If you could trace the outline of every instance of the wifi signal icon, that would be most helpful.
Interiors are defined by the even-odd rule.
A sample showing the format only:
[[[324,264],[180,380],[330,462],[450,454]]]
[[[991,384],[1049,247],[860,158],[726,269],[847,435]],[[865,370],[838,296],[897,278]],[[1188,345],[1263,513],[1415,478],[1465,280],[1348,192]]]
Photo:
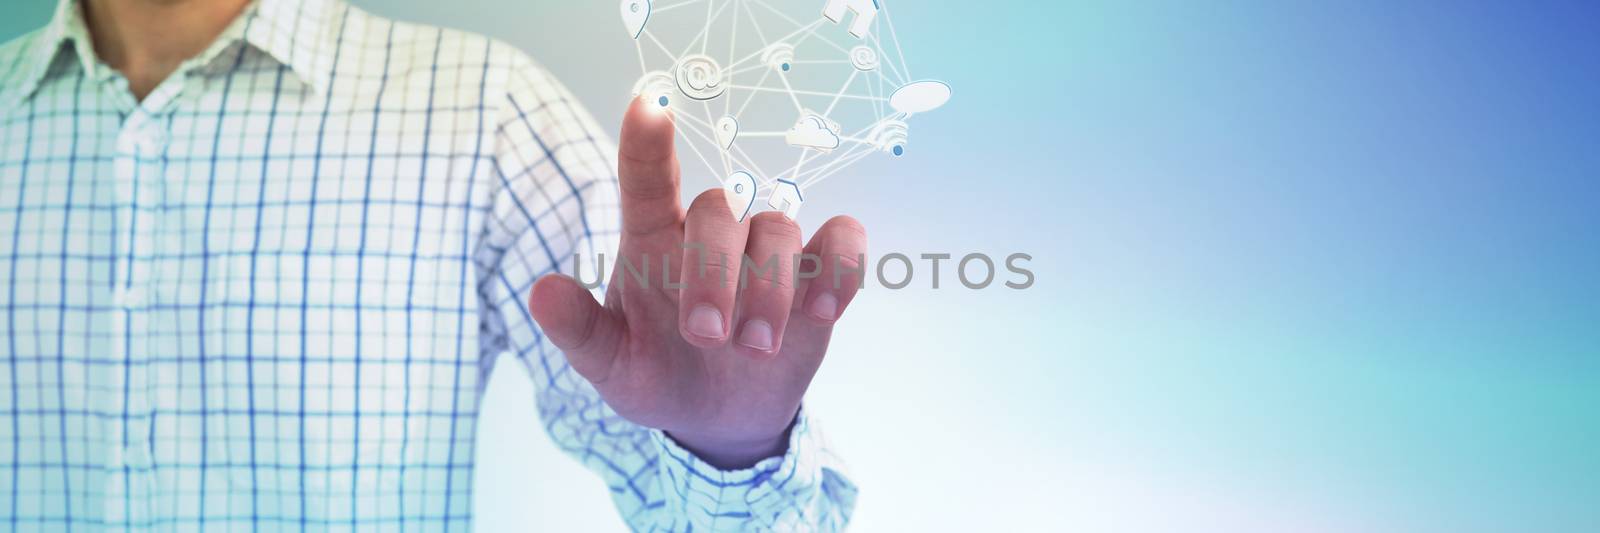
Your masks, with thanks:
[[[636,82],[632,92],[636,96],[642,97],[647,101],[653,101],[662,107],[667,107],[670,102],[669,96],[678,90],[677,83],[671,74],[661,71],[652,71],[645,75]]]
[[[785,72],[789,71],[792,67],[795,57],[795,46],[789,43],[783,42],[779,42],[771,45],[764,49],[761,56],[762,62],[770,68],[778,71]]]
[[[904,121],[891,119],[884,121],[874,128],[869,135],[869,140],[874,147],[881,151],[888,152],[896,156],[903,156],[909,136],[909,127]]]

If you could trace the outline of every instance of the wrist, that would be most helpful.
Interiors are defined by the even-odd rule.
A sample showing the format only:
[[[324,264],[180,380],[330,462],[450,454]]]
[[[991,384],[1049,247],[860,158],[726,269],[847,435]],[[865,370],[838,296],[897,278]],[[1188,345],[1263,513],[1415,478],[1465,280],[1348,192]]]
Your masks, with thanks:
[[[716,435],[691,431],[666,431],[666,435],[680,446],[691,453],[697,458],[721,470],[740,470],[751,467],[765,459],[784,455],[788,450],[788,442],[793,424],[793,421],[781,431],[774,435],[752,437]]]

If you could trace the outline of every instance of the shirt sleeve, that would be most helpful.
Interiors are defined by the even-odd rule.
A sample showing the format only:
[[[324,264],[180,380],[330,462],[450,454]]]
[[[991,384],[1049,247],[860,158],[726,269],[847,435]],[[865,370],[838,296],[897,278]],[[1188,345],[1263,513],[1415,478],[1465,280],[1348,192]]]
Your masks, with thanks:
[[[599,475],[610,488],[615,505],[627,524],[636,531],[836,531],[845,528],[858,492],[805,408],[797,415],[785,455],[764,459],[748,469],[724,471],[704,462],[662,432],[630,423],[605,404],[591,384],[572,370],[559,350],[545,339],[525,306],[532,284],[543,274],[559,271],[593,283],[598,254],[614,257],[619,239],[620,216],[615,169],[616,148],[572,95],[547,73],[524,57],[513,66],[495,128],[492,208],[478,258],[484,319],[482,343],[487,363],[501,352],[511,352],[530,374],[537,388],[536,401],[544,427],[559,448]]]

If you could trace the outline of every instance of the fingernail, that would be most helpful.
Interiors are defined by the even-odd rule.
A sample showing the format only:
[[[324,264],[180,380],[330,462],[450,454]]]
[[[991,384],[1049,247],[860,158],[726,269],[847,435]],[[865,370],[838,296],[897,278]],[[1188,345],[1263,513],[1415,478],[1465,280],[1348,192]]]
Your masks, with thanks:
[[[830,293],[824,292],[815,298],[809,306],[810,313],[815,317],[822,320],[831,321],[837,319],[838,307],[838,299]]]
[[[770,324],[761,320],[750,320],[744,324],[738,340],[739,344],[755,350],[765,352],[771,350],[773,345],[773,332]]]
[[[710,305],[703,304],[695,307],[691,312],[687,324],[689,331],[696,335],[711,339],[722,339],[725,335],[722,313]]]

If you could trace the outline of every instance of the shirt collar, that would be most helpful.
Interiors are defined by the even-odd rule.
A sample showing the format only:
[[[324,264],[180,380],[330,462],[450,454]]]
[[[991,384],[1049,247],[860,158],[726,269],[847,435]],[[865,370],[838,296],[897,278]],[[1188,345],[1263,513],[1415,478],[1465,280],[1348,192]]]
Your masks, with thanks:
[[[86,72],[93,72],[96,62],[92,58],[92,52],[80,9],[74,0],[62,0],[58,4],[50,21],[44,28],[24,38],[13,64],[1,80],[6,89],[0,101],[7,109],[26,99],[45,78],[64,45],[86,46],[76,54],[82,59],[80,67]]]
[[[349,7],[341,0],[259,0],[229,30],[241,33],[245,41],[290,68],[303,81],[319,91],[325,90],[333,74],[334,52],[337,46],[343,18],[348,14]]]
[[[348,6],[341,0],[255,0],[217,39],[207,50],[192,60],[203,66],[211,64],[221,52],[241,40],[291,69],[300,80],[319,90],[324,90],[331,76],[333,50],[337,43],[339,21],[347,12]],[[0,73],[0,80],[10,93],[0,99],[0,103],[9,106],[25,101],[50,74],[52,65],[64,48],[72,51],[82,72],[91,77],[110,75],[94,55],[92,43],[78,0],[59,0],[51,21],[25,43],[9,73]]]

